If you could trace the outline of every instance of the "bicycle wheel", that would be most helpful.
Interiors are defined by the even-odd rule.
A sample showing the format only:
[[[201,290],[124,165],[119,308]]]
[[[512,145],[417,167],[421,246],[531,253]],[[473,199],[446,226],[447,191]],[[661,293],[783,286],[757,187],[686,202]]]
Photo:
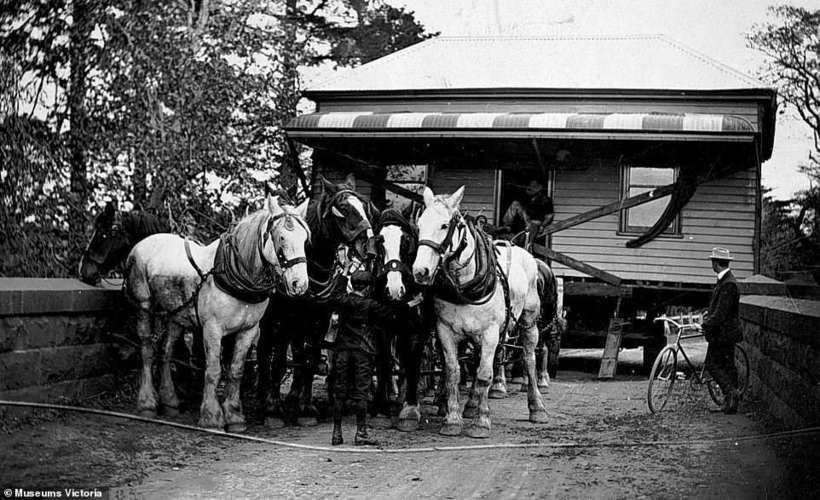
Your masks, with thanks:
[[[749,365],[748,356],[742,346],[735,344],[735,364],[737,372],[737,387],[739,395],[742,396],[748,388],[749,384]],[[707,388],[711,398],[718,406],[724,404],[724,395],[720,387],[713,378],[709,377],[707,381]]]
[[[651,371],[647,396],[647,400],[649,408],[652,413],[657,413],[661,411],[669,401],[676,378],[677,368],[677,349],[673,346],[667,346],[660,352],[656,358]]]

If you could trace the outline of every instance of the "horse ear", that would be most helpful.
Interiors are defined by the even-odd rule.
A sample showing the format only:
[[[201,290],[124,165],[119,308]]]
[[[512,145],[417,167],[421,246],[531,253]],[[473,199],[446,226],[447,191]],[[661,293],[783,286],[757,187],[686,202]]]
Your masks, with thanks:
[[[322,175],[321,177],[320,175],[321,184],[324,192],[334,193],[338,190],[337,189],[335,185],[329,181]]]
[[[454,210],[458,208],[462,200],[465,188],[465,186],[461,186],[457,191],[448,197],[447,203],[451,210]]]
[[[272,216],[277,215],[283,211],[279,203],[278,195],[276,196],[269,194],[266,199],[266,203],[268,210]]]
[[[355,191],[356,189],[356,181],[355,176],[353,173],[349,173],[345,178],[344,182],[343,183],[351,190]]]
[[[300,204],[296,207],[296,210],[299,215],[303,218],[305,218],[307,214],[307,211],[310,200],[311,199],[307,198]]]
[[[425,206],[429,207],[430,206],[434,203],[435,197],[434,199],[434,194],[433,192],[429,187],[425,186],[423,193],[423,198]]]

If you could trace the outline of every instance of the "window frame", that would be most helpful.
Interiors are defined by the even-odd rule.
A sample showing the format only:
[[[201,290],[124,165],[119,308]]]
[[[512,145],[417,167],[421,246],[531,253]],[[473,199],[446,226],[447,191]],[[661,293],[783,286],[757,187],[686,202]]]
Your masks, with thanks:
[[[621,164],[619,181],[620,185],[620,200],[622,201],[630,197],[629,192],[630,188],[656,188],[661,186],[638,184],[632,185],[630,178],[632,168],[673,168],[673,182],[676,182],[679,177],[680,171],[680,166],[668,167],[661,167],[653,165],[635,164],[626,164]],[[647,232],[653,226],[630,226],[628,223],[628,211],[635,207],[619,210],[619,224],[617,234],[619,235],[632,236],[641,235]],[[667,228],[657,236],[660,238],[682,238],[682,214],[678,213],[675,218]],[[657,215],[660,216],[662,212]]]

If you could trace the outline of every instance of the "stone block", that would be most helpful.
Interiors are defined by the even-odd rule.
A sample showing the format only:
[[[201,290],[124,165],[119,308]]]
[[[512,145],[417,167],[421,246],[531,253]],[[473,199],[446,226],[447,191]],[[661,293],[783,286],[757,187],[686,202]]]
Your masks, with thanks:
[[[111,311],[121,307],[122,302],[120,290],[93,287],[73,279],[19,278],[0,278],[0,316],[43,314],[49,314],[65,312],[72,313],[95,311]]]
[[[41,354],[39,350],[30,350],[26,351],[18,351],[8,352],[0,354],[0,391],[19,389],[24,387],[40,385],[42,380],[41,363]]]
[[[119,357],[115,347],[109,344],[90,344],[91,345],[57,347],[41,349],[40,368],[41,377],[40,384],[51,384],[60,382],[64,380],[82,379],[99,376],[115,371]]]

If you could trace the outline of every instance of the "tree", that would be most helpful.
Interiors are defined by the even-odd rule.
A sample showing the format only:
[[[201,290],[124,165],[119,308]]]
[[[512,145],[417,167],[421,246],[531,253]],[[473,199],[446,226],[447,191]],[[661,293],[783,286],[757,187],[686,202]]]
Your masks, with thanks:
[[[794,200],[777,202],[769,197],[764,197],[764,226],[762,248],[764,256],[764,269],[782,272],[787,268],[813,270],[820,261],[820,11],[784,5],[769,8],[770,21],[761,25],[755,25],[747,38],[749,45],[766,55],[767,61],[760,73],[762,78],[777,89],[778,97],[782,104],[781,113],[787,110],[794,112],[813,130],[813,147],[808,156],[808,164],[801,166],[801,170],[810,177],[810,189],[799,192]]]

